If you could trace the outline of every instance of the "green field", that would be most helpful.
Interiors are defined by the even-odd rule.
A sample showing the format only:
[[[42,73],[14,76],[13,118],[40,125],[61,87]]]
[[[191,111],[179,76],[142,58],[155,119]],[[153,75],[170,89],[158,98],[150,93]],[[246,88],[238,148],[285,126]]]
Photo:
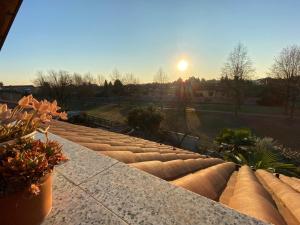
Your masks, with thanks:
[[[205,146],[210,146],[214,138],[223,128],[234,128],[247,127],[253,130],[253,132],[259,136],[266,136],[274,138],[284,145],[298,150],[300,145],[300,119],[298,118],[291,122],[279,113],[281,109],[271,107],[249,106],[244,107],[243,114],[236,118],[232,113],[228,113],[228,105],[208,105],[201,105],[201,110],[196,110],[192,108],[186,111],[186,119],[183,115],[183,113],[178,113],[178,111],[171,107],[164,109],[164,114],[165,118],[162,124],[163,129],[192,134],[192,135],[200,137],[201,143]],[[128,112],[138,105],[124,103],[122,104],[109,104],[96,107],[86,111],[88,114],[105,119],[125,123]],[[255,114],[251,114],[251,112],[255,112]],[[271,117],[270,114],[274,114]],[[197,109],[200,108],[198,105]]]

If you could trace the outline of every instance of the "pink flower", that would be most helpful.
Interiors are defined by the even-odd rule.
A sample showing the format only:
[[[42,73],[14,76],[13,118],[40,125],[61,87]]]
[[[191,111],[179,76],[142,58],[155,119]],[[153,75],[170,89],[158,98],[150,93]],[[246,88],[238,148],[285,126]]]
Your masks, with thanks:
[[[67,117],[67,113],[65,112],[61,112],[59,115],[59,117],[63,120],[67,120],[68,118]]]
[[[38,111],[42,113],[49,113],[50,111],[50,106],[48,101],[46,100],[40,102],[41,104]]]
[[[43,123],[48,122],[50,122],[51,119],[48,114],[44,113],[40,116],[40,118]]]
[[[31,102],[32,102],[33,97],[31,96],[33,95],[27,95],[29,96],[25,96],[21,98],[18,102],[18,105],[24,107],[29,107]]]
[[[8,110],[2,113],[0,113],[0,116],[1,120],[4,120],[9,118],[12,114],[11,108],[10,110],[9,108]]]
[[[8,109],[7,104],[0,104],[0,113],[6,112]]]
[[[34,97],[32,100],[32,105],[33,109],[38,110],[39,110],[40,106],[41,106],[41,102],[37,101]]]

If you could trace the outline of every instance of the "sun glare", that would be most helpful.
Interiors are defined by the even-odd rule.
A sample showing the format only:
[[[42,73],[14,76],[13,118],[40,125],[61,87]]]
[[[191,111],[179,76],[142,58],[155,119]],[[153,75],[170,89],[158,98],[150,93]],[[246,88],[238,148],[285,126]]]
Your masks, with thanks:
[[[178,70],[182,71],[186,71],[188,67],[188,62],[185,60],[183,59],[179,61],[177,65]]]

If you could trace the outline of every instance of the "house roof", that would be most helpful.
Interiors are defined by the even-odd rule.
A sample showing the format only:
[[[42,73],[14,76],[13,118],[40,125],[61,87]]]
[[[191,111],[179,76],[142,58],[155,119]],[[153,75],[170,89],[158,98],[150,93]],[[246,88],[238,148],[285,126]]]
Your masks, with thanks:
[[[142,170],[160,178],[168,181],[174,185],[182,187],[198,194],[219,202],[240,212],[264,221],[278,225],[293,225],[300,224],[300,179],[289,177],[282,175],[278,177],[270,173],[263,170],[254,171],[247,166],[240,167],[231,162],[226,162],[220,159],[212,158],[185,150],[162,144],[138,138],[112,132],[100,129],[86,127],[58,121],[55,120],[50,130],[53,133],[82,145],[99,153],[114,158],[131,166]]]
[[[22,0],[0,0],[0,50],[1,50],[7,35],[12,24],[20,6],[21,6]]]

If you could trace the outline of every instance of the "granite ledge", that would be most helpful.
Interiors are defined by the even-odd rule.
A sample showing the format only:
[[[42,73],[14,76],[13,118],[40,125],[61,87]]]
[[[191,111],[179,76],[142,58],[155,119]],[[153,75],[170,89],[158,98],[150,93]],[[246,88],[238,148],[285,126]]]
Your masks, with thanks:
[[[266,223],[240,213],[211,200],[179,187],[173,186],[168,182],[137,169],[131,167],[106,156],[103,156],[89,149],[50,133],[49,138],[60,142],[63,146],[63,150],[69,158],[69,162],[56,168],[53,190],[54,194],[53,199],[53,208],[51,213],[48,218],[44,221],[43,225],[54,224],[123,224],[153,224],[164,225],[186,224],[225,225],[234,224],[257,225],[262,225]],[[41,135],[36,138],[43,138]]]

